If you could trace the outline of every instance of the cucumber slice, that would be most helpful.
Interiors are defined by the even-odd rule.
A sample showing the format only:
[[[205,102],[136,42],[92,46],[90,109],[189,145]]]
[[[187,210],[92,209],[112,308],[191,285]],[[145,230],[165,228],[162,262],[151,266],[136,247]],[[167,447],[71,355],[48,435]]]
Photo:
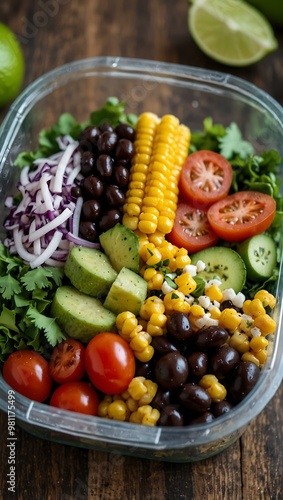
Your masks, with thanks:
[[[77,246],[72,248],[65,263],[64,270],[65,274],[69,279],[72,285],[85,294],[93,296],[98,298],[106,295],[117,275],[117,273],[111,265],[109,260],[105,254],[99,250],[78,246]]]
[[[269,278],[272,275],[277,263],[277,249],[274,240],[266,234],[259,234],[244,241],[238,245],[237,250],[243,259],[246,265],[247,273],[248,278],[254,281],[262,281]]]
[[[124,267],[138,273],[139,269],[139,239],[137,235],[127,227],[118,223],[107,231],[101,234],[99,238],[101,246],[108,257],[114,269],[118,272]]]
[[[51,313],[65,334],[71,337],[86,343],[90,341],[97,333],[105,331],[114,331],[116,316],[110,311],[105,308],[98,299],[82,293],[72,286],[62,286],[57,288],[51,307]]]
[[[191,264],[196,265],[199,260],[204,262],[206,266],[205,270],[198,273],[198,275],[207,281],[217,278],[222,282],[220,286],[222,290],[229,288],[231,288],[237,293],[241,291],[246,281],[246,266],[241,256],[235,251],[226,247],[211,247],[195,253],[191,257]]]

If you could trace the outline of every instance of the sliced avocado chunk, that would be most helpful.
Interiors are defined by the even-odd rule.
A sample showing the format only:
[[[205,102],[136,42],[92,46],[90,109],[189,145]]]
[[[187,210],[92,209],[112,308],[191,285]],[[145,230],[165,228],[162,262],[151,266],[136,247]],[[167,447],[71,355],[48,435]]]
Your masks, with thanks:
[[[99,238],[101,246],[108,257],[114,269],[118,272],[124,267],[138,273],[139,269],[139,238],[134,232],[122,224],[118,223],[107,231],[101,234]]]
[[[229,288],[231,288],[237,293],[241,291],[246,281],[246,267],[244,262],[240,255],[235,250],[225,247],[218,246],[220,247],[210,247],[195,253],[191,257],[191,264],[196,265],[198,261],[203,261],[207,267],[202,271],[198,272],[198,276],[207,281],[218,278],[222,282],[220,286],[222,290]]]
[[[118,314],[124,311],[129,311],[136,315],[137,315],[146,297],[147,291],[147,283],[141,276],[126,268],[122,268],[110,289],[104,303],[104,307],[112,311],[113,313]]]
[[[237,250],[243,259],[246,265],[248,278],[254,281],[262,281],[272,276],[273,272],[276,267],[277,259],[277,249],[275,241],[267,234],[259,234],[245,240],[237,246]]]
[[[86,343],[90,341],[97,333],[105,331],[114,331],[116,318],[115,314],[104,307],[98,299],[82,293],[72,286],[62,286],[57,288],[51,307],[51,313],[65,334],[71,337]]]
[[[71,250],[65,263],[64,272],[71,282],[72,285],[85,294],[93,296],[98,298],[106,295],[117,275],[117,273],[113,268],[107,256],[100,250],[79,246],[74,246]]]

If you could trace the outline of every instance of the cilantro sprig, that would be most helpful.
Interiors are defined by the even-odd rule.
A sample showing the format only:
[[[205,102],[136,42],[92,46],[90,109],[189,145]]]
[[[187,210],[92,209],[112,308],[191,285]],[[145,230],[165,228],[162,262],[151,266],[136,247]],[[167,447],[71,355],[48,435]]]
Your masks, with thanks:
[[[15,350],[26,348],[32,348],[41,353],[49,346],[53,347],[65,337],[55,320],[49,315],[51,303],[57,287],[62,283],[63,275],[63,268],[49,267],[33,269],[23,263],[20,258],[10,255],[8,250],[0,241],[0,362],[4,362],[8,355]]]

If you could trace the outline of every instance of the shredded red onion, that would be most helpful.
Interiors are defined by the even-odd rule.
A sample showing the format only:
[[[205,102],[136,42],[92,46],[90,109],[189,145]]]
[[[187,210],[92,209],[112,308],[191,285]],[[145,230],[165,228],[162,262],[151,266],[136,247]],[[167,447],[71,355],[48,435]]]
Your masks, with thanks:
[[[99,249],[99,244],[89,242],[79,237],[79,223],[83,200],[81,197],[77,200],[71,196],[71,188],[81,178],[80,169],[80,163],[81,155],[78,149],[78,142],[68,135],[57,139],[61,151],[48,158],[40,158],[34,162],[32,170],[27,166],[22,169],[17,187],[23,198],[17,206],[11,196],[6,197],[5,206],[11,210],[4,224],[7,231],[7,236],[4,243],[9,249],[11,253],[16,253],[28,264],[33,268],[45,265],[52,265],[63,266],[70,248],[75,244]]]

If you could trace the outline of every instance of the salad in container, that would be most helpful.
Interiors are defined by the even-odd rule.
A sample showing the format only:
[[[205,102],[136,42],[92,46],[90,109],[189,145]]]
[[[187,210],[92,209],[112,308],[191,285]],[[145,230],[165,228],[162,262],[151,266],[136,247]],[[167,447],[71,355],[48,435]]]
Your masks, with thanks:
[[[213,456],[232,444],[273,397],[282,379],[282,176],[282,107],[267,94],[247,82],[230,75],[183,66],[139,60],[107,57],[82,60],[51,71],[31,84],[16,100],[2,124],[0,140],[1,239],[0,246],[0,315],[1,409],[7,412],[12,404],[17,425],[42,438],[93,449],[174,462],[189,462]]]

